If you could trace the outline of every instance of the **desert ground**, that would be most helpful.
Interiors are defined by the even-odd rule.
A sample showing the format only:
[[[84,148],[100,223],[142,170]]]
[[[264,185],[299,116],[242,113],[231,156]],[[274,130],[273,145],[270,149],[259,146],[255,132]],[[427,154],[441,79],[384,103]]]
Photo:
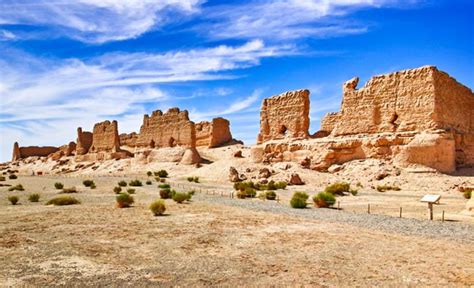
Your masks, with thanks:
[[[26,191],[8,192],[9,186],[0,187],[0,281],[2,286],[114,286],[296,286],[327,287],[362,286],[406,287],[422,286],[447,287],[468,287],[474,285],[474,224],[471,217],[462,215],[466,201],[456,189],[458,185],[472,184],[470,176],[402,172],[377,182],[368,177],[379,164],[354,162],[338,173],[319,173],[295,167],[274,166],[276,180],[296,171],[307,184],[300,186],[289,186],[284,190],[277,190],[278,201],[231,198],[233,190],[228,178],[228,167],[233,165],[250,175],[260,167],[242,159],[225,158],[237,147],[226,147],[201,152],[210,162],[199,168],[171,163],[155,163],[140,170],[166,169],[170,175],[167,182],[178,191],[197,190],[192,200],[182,205],[166,199],[167,210],[164,216],[154,217],[147,206],[160,196],[156,180],[119,161],[101,164],[99,168],[60,175],[28,176],[20,173],[18,179],[1,182],[13,185],[21,183]],[[345,180],[358,187],[359,195],[338,197],[340,209],[315,209],[311,203],[306,209],[292,209],[287,202],[294,191],[306,191],[312,196],[330,182]],[[135,203],[131,208],[116,208],[113,187],[121,180],[128,181],[139,178],[145,185],[136,188]],[[54,182],[62,182],[67,187],[75,186],[79,193],[71,194],[82,202],[78,205],[62,206],[43,205],[59,193],[54,187]],[[421,195],[437,192],[442,195],[441,204],[435,206],[435,221],[429,221],[426,204],[418,202]],[[381,193],[373,189],[380,182],[400,185],[401,190]],[[40,203],[29,203],[26,197],[33,192],[41,194]],[[92,190],[81,185],[84,179],[93,179],[98,187]],[[9,205],[7,195],[19,195],[19,205]],[[200,177],[200,183],[188,183],[185,178],[191,175]],[[371,215],[367,214],[367,203],[371,203]],[[399,219],[399,207],[403,207],[403,218]],[[444,209],[446,222],[441,222],[441,213]],[[152,180],[152,185],[146,185],[145,180]]]

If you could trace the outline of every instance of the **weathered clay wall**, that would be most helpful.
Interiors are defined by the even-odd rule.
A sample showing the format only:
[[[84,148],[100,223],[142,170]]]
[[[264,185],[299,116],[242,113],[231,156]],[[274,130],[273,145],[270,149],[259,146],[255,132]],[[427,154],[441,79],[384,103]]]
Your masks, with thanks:
[[[200,122],[195,125],[196,131],[196,146],[206,146],[211,148],[220,146],[232,140],[232,136],[230,130],[230,122],[223,118],[219,117],[213,119],[212,122],[204,121]]]
[[[343,100],[339,120],[331,134],[335,136],[342,135],[366,134],[401,131],[422,131],[428,129],[438,128],[435,115],[435,87],[434,74],[439,73],[435,67],[427,66],[416,69],[407,70],[390,74],[372,77],[361,89],[356,89],[359,79],[355,78],[345,83],[343,89]]]
[[[94,125],[93,131],[93,135],[92,144],[89,151],[94,153],[99,152],[116,152],[120,151],[120,143],[118,131],[118,124],[115,120],[111,122],[107,121],[101,122]]]
[[[120,141],[120,143],[122,146],[135,147],[137,146],[138,134],[135,132],[133,132],[129,134],[123,133],[119,135]]]
[[[333,112],[325,115],[321,121],[320,131],[324,131],[329,132],[333,131],[336,125],[340,120],[340,113],[338,112]]]
[[[82,155],[86,154],[89,150],[92,144],[93,138],[93,133],[85,131],[81,131],[83,130],[80,126],[77,130],[77,136],[76,155]]]
[[[268,98],[263,100],[261,108],[260,119],[260,131],[257,138],[257,143],[262,143],[271,140],[289,138],[304,138],[308,137],[309,121],[309,90],[300,90],[296,91],[292,91]]]
[[[47,156],[59,150],[59,148],[58,147],[46,146],[42,147],[36,146],[20,147],[18,143],[16,141],[14,144],[12,161],[14,161],[25,158],[29,157],[36,156],[42,157]]]
[[[173,147],[177,146],[190,147],[196,147],[196,135],[194,122],[190,121],[186,110],[180,112],[179,108],[171,108],[164,114],[159,110],[153,112],[151,116],[145,114],[138,138],[136,142],[136,146],[153,148],[164,147]]]

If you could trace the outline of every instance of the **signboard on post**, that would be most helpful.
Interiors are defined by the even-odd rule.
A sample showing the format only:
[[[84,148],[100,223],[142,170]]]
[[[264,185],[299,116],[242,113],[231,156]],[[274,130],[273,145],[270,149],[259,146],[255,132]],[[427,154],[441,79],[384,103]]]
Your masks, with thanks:
[[[430,220],[433,220],[433,204],[439,204],[440,198],[441,200],[441,195],[433,195],[427,194],[429,195],[424,195],[420,201],[423,202],[428,203],[428,205],[430,216]]]

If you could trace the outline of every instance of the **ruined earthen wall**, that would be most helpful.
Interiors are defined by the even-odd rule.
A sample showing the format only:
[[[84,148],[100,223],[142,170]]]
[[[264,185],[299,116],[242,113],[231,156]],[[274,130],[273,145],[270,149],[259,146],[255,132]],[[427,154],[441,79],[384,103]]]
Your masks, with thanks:
[[[18,159],[26,158],[28,157],[37,156],[42,157],[47,156],[59,150],[59,148],[58,147],[48,146],[38,147],[40,146],[29,146],[27,147],[19,147],[20,156]]]
[[[440,73],[435,67],[427,66],[416,69],[407,70],[386,75],[372,77],[361,89],[356,89],[358,78],[354,78],[344,84],[344,93],[340,120],[334,128],[332,135],[368,134],[385,132],[406,131],[420,131],[437,127],[435,108],[435,87],[434,74]]]
[[[179,108],[171,108],[164,114],[159,110],[153,112],[151,116],[145,115],[143,121],[137,141],[136,140],[137,146],[144,147],[173,147],[177,146],[190,147],[195,147],[196,143],[196,135],[194,122],[190,121],[186,110],[180,112]]]
[[[129,134],[124,133],[119,135],[120,140],[120,144],[124,146],[132,147],[136,147],[137,146],[138,134],[134,132],[133,132]]]
[[[320,131],[324,131],[329,132],[333,131],[336,125],[340,120],[340,113],[338,112],[334,112],[332,113],[328,113],[324,116],[322,120],[321,119]]]
[[[271,140],[289,138],[304,138],[308,137],[309,121],[309,96],[310,92],[307,90],[299,90],[284,93],[270,98],[264,99],[262,104],[260,116],[260,131],[257,139],[257,143],[262,143]]]
[[[200,122],[195,125],[196,129],[196,146],[218,147],[232,140],[232,136],[230,130],[230,122],[223,118],[219,117],[213,119],[212,122],[204,121]]]
[[[94,125],[93,131],[93,135],[92,144],[88,152],[115,152],[120,151],[120,142],[118,132],[118,124],[115,120],[111,122],[107,121],[101,122]]]
[[[93,138],[93,133],[85,131],[82,131],[82,129],[80,126],[77,130],[77,137],[76,154],[78,155],[82,155],[86,154],[89,150],[92,144]]]

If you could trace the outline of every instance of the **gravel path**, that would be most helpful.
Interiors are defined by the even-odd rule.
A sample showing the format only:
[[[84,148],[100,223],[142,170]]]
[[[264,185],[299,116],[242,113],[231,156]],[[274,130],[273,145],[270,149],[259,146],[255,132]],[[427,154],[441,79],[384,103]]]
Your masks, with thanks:
[[[379,230],[391,233],[398,233],[411,236],[418,236],[434,238],[441,238],[470,243],[474,243],[474,226],[467,224],[448,222],[442,222],[403,218],[392,217],[383,215],[370,214],[362,214],[332,209],[318,209],[314,208],[298,209],[294,209],[288,206],[272,201],[267,201],[232,199],[224,197],[201,194],[199,193],[192,199],[197,202],[200,201],[237,207],[256,211],[281,214],[338,223],[345,223],[365,228]]]

